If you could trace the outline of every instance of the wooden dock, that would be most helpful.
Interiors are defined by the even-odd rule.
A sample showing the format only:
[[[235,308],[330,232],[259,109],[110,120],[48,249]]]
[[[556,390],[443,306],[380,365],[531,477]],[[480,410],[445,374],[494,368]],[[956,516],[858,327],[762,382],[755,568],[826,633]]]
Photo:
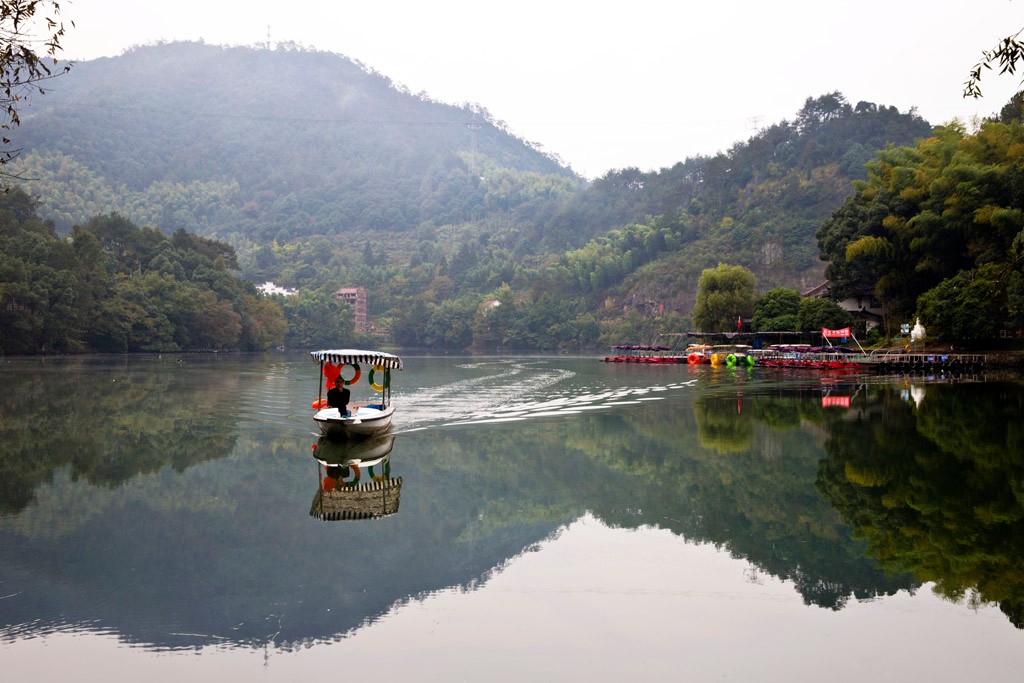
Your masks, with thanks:
[[[809,352],[761,352],[756,354],[756,365],[769,367],[838,370],[865,370],[886,373],[908,373],[944,371],[953,372],[975,371],[985,367],[986,359],[985,354],[957,354],[886,352],[860,353]]]
[[[977,370],[983,368],[986,364],[986,356],[982,354],[961,354],[913,353],[888,353],[868,354],[864,359],[865,364],[884,372],[890,371],[897,372],[917,372],[937,370]]]
[[[613,363],[658,363],[699,365],[706,364],[714,366],[747,368],[758,367],[786,369],[802,369],[860,371],[871,371],[883,373],[972,372],[986,368],[986,358],[985,354],[960,354],[884,352],[853,353],[834,351],[803,351],[767,349],[729,355],[725,354],[705,354],[675,355],[662,353],[638,352],[603,357],[603,361]]]

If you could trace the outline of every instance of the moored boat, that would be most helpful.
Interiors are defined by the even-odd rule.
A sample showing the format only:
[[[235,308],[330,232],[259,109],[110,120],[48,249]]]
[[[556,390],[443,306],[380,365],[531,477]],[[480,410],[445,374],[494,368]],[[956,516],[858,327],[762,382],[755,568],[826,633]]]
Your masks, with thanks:
[[[658,345],[614,345],[612,349],[612,355],[603,357],[603,362],[624,363],[676,363],[685,362],[685,358],[680,359],[678,356],[670,355],[672,348],[668,346]]]
[[[707,353],[711,365],[716,367],[723,366],[728,368],[743,367],[753,367],[756,362],[755,357],[751,354],[752,350],[749,345],[737,344],[713,345]]]

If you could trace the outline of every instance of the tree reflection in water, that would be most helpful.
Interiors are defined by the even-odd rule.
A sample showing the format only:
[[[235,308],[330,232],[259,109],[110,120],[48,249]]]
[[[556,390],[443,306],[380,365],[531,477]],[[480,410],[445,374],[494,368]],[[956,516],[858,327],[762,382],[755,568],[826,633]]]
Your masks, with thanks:
[[[71,479],[114,488],[139,475],[157,472],[168,465],[179,473],[198,463],[230,455],[237,439],[236,416],[217,408],[219,402],[237,400],[239,378],[231,372],[205,374],[201,388],[180,370],[183,360],[137,363],[123,358],[88,358],[45,363],[26,362],[24,371],[6,373],[0,399],[0,476],[0,513],[15,513],[29,506],[39,485],[52,482],[55,471],[66,469]]]
[[[1024,434],[1024,393],[1017,384],[932,385],[918,404],[893,387],[874,387],[878,402],[860,419],[830,424],[825,457],[819,468],[818,487],[854,528],[856,536],[867,541],[867,553],[890,572],[910,572],[919,582],[934,582],[936,592],[953,600],[997,604],[1015,626],[1024,628]]]
[[[620,438],[611,440],[595,433],[583,441],[584,429],[569,437],[567,442],[612,469],[630,473],[632,484],[624,489],[622,485],[590,496],[596,513],[609,524],[626,527],[650,524],[666,528],[693,541],[710,543],[752,563],[757,570],[792,582],[807,603],[838,611],[852,598],[867,599],[913,589],[917,585],[908,574],[888,574],[864,555],[865,543],[852,537],[852,530],[816,489],[814,482],[821,451],[822,429],[844,417],[846,412],[823,408],[821,384],[773,389],[758,388],[724,389],[695,397],[689,416],[669,404],[622,416],[628,427],[615,427],[606,420],[593,419],[594,426]],[[853,395],[857,387],[842,388]],[[609,442],[615,444],[615,450],[607,452]],[[642,509],[642,514],[621,512]]]
[[[397,436],[395,469],[410,484],[365,522],[326,524],[310,519],[338,512],[322,508],[324,487],[352,484],[356,473],[325,469],[349,459],[392,458],[390,440],[381,452],[329,455],[318,445],[323,466],[311,459],[308,416],[288,417],[296,404],[309,405],[304,385],[290,380],[288,363],[273,371],[265,361],[205,361],[201,372],[188,373],[154,358],[118,366],[34,363],[7,373],[7,391],[0,396],[0,578],[21,592],[3,603],[0,628],[57,629],[69,623],[108,626],[127,641],[182,648],[221,639],[238,643],[301,643],[352,632],[403,601],[441,589],[480,586],[512,560],[588,513],[614,528],[663,528],[692,542],[710,544],[752,564],[750,576],[768,574],[792,583],[805,603],[837,611],[852,600],[888,595],[934,580],[944,595],[999,602],[1015,624],[1021,625],[1021,475],[1021,391],[1007,384],[928,386],[919,405],[904,399],[904,389],[883,384],[756,384],[756,375],[719,373],[707,386],[662,392],[666,400],[551,419],[421,430]],[[360,470],[361,482],[396,479],[384,462]],[[575,367],[586,382],[603,389],[598,371]],[[438,384],[460,377],[447,369]]]

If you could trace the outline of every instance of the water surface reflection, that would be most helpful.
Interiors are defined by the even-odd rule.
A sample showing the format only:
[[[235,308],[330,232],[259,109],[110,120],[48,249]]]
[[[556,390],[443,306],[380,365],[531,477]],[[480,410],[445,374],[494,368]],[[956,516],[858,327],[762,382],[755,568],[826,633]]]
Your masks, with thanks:
[[[933,385],[925,392],[898,391],[888,386],[868,393],[873,400],[856,418],[831,425],[825,448],[827,456],[819,465],[818,487],[867,545],[867,554],[889,571],[911,573],[918,582],[935,582],[937,592],[955,601],[968,597],[974,603],[995,602],[1017,628],[1024,628],[1024,576],[1020,569],[1024,554],[1024,394],[1017,384],[968,384],[959,386]]]
[[[473,592],[583,518],[623,530],[659,530],[697,545],[711,545],[747,563],[749,581],[769,575],[789,583],[805,605],[837,612],[858,601],[913,592],[929,581],[951,598],[998,603],[1013,625],[1020,626],[1021,585],[1014,568],[1024,560],[1021,393],[1018,384],[937,384],[914,388],[857,377],[830,379],[663,368],[618,368],[583,359],[409,362],[402,378],[396,434],[352,448],[316,442],[307,407],[317,381],[302,358],[232,358],[5,364],[2,380],[14,390],[0,398],[4,444],[0,496],[0,636],[9,641],[73,628],[115,634],[122,640],[158,649],[229,646],[294,648],[353,636],[399,607],[448,590]],[[52,397],[45,429],[35,407]],[[352,520],[342,524],[313,522],[315,518]]]
[[[394,514],[398,511],[403,478],[391,476],[391,454],[395,438],[392,433],[364,438],[338,440],[321,437],[312,449],[317,466],[317,486],[309,514],[324,521],[373,519]]]

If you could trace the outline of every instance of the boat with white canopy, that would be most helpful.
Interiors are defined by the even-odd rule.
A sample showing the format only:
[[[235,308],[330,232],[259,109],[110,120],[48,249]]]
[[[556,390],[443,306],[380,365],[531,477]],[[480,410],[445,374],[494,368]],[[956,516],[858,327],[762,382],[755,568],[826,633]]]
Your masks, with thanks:
[[[312,359],[320,365],[320,373],[324,380],[320,385],[318,397],[311,406],[315,409],[314,419],[323,435],[334,438],[361,437],[383,434],[390,429],[395,408],[391,401],[391,370],[401,370],[403,366],[402,360],[394,354],[356,349],[324,350],[311,352]],[[326,393],[339,378],[346,388],[357,386],[363,374],[363,367],[369,371],[366,381],[370,389],[378,395],[365,404],[350,404],[344,414],[338,408],[327,405]]]

